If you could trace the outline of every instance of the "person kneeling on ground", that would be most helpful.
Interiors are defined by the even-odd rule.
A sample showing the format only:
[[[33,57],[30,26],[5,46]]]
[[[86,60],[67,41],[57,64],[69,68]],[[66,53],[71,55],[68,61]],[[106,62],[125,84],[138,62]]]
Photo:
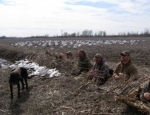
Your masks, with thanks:
[[[66,59],[71,59],[69,60],[73,59],[73,55],[71,51],[69,51],[65,53],[66,55]]]
[[[109,72],[109,68],[107,64],[106,64],[104,59],[100,53],[96,53],[96,55],[94,57],[95,63],[91,70],[87,73],[87,79],[90,80],[94,80],[95,81],[97,85],[101,85],[105,83],[110,76]]]
[[[131,59],[130,56],[130,52],[126,50],[120,53],[121,57],[121,61],[118,63],[114,72],[114,75],[113,75],[116,80],[121,78],[125,78],[127,81],[131,76],[136,78],[138,74],[138,71],[134,64],[133,64]]]
[[[76,74],[77,76],[81,74],[83,72],[87,72],[91,69],[92,65],[88,57],[87,56],[87,55],[84,50],[80,49],[78,51],[78,63],[77,64],[78,70]]]
[[[128,94],[130,98],[135,98],[136,97],[142,101],[145,102],[150,102],[150,80],[148,81],[147,81],[140,85],[140,87],[134,90],[130,93]]]

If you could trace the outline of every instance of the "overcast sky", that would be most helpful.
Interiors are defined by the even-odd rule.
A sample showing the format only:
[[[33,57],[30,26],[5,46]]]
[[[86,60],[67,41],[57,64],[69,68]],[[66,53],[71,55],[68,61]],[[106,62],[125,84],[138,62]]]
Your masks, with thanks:
[[[93,32],[104,31],[108,34],[117,34],[120,32],[130,32],[132,31],[137,32],[142,32],[146,29],[150,29],[150,0],[0,0],[0,36],[18,36],[22,37],[29,36],[44,35],[48,34],[50,36],[57,35],[61,35],[62,32],[69,32],[67,33],[80,32],[80,33],[84,30],[92,30]]]

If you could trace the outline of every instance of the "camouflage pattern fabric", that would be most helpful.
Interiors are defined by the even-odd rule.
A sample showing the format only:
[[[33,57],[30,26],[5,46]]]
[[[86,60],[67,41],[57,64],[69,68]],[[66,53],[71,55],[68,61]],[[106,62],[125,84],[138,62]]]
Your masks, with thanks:
[[[81,74],[83,72],[87,72],[91,69],[92,65],[86,54],[85,55],[85,56],[81,58],[78,59],[78,65],[77,63],[78,69],[77,75]]]
[[[97,63],[92,67],[91,71],[95,72],[96,70],[96,74],[94,74],[95,82],[96,80],[97,86],[100,82],[100,84],[104,84],[110,76],[109,72],[109,68],[107,64],[106,64],[104,59],[103,58],[101,62],[97,64]]]
[[[140,87],[141,88],[140,95],[140,100],[144,102],[148,102],[147,101],[144,97],[145,96],[143,96],[145,92],[149,92],[150,94],[150,81],[147,81],[143,83]]]
[[[99,64],[95,64],[92,68],[92,70],[99,70],[100,71],[99,76],[103,76],[104,78],[109,77],[109,68],[107,64],[105,63],[104,58]]]
[[[121,63],[123,62],[118,63],[114,72],[114,74],[118,74],[117,75],[120,73],[124,73],[126,79],[129,79],[130,77],[138,74],[137,68],[135,66],[130,59],[129,63],[125,64]]]
[[[140,85],[141,86],[137,88],[128,93],[128,97],[136,99],[138,99],[144,102],[148,102],[149,101],[144,98],[144,93],[149,92],[150,94],[150,81],[147,81],[145,82],[144,83]]]

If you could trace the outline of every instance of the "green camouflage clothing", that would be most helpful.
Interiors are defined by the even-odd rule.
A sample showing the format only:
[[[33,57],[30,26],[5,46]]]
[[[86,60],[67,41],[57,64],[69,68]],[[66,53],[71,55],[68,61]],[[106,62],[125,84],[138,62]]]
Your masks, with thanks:
[[[78,64],[77,65],[79,69],[77,73],[77,75],[81,74],[83,72],[87,72],[91,69],[92,65],[86,54],[85,55],[84,57],[78,59]]]
[[[144,82],[141,86],[141,90],[142,88],[143,92],[150,92],[150,81],[148,81]]]
[[[97,64],[97,62],[92,68],[92,70],[100,70],[99,77],[108,78],[109,76],[109,68],[107,64],[106,64],[104,59],[103,58],[101,62]]]
[[[144,93],[148,92],[149,94],[150,92],[150,81],[147,81],[143,83],[140,85],[141,86],[128,93],[128,96],[131,98],[136,98],[144,102],[148,102],[148,101],[146,98],[145,100]],[[149,102],[150,102],[150,101],[149,100]]]
[[[95,79],[96,80],[96,84],[99,85],[101,85],[105,83],[110,76],[109,72],[109,68],[107,64],[106,64],[104,59],[103,58],[100,62],[100,63],[97,64],[97,62],[92,68],[92,70],[99,70],[99,72]]]
[[[123,73],[124,74],[126,79],[128,79],[132,76],[137,75],[138,72],[136,67],[135,66],[132,62],[131,60],[126,64],[121,63],[123,62],[118,63],[114,72],[114,74],[118,74],[117,75],[120,73]]]
[[[150,81],[147,81],[141,85],[140,88],[140,100],[144,102],[148,101],[143,97],[144,93],[149,92],[150,94]]]

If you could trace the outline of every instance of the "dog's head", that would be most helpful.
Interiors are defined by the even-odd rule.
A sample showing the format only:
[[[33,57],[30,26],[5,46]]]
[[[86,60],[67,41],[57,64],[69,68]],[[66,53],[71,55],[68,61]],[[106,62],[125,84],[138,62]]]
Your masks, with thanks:
[[[15,72],[12,72],[10,75],[9,79],[9,83],[12,85],[17,84],[19,80],[19,74]]]

